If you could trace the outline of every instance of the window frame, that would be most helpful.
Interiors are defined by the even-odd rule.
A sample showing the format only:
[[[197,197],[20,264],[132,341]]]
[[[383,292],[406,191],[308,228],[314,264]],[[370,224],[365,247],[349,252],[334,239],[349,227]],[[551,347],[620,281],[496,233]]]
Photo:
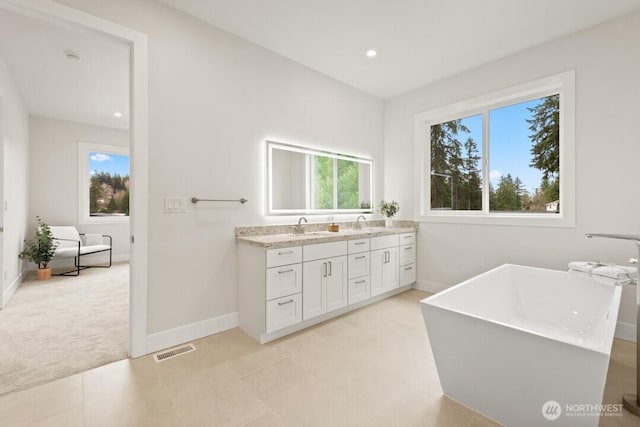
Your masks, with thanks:
[[[78,155],[79,172],[78,179],[79,196],[78,200],[79,204],[79,224],[83,225],[98,224],[128,224],[130,221],[130,216],[112,216],[100,217],[90,216],[89,201],[89,196],[90,188],[86,183],[90,178],[90,174],[88,156],[90,152],[102,152],[107,154],[124,155],[129,156],[131,165],[131,159],[129,147],[83,142],[79,142]],[[128,175],[131,176],[131,170]]]
[[[415,143],[414,147],[416,179],[416,218],[422,222],[530,226],[575,228],[575,72],[572,70],[490,93],[467,100],[416,114],[414,119],[415,129]],[[518,213],[489,211],[489,161],[490,145],[488,116],[492,110],[546,96],[558,94],[560,98],[560,168],[559,172],[560,184],[560,213],[552,215],[544,213]],[[482,210],[475,211],[451,210],[431,210],[431,163],[429,130],[432,125],[479,114],[482,115],[483,129],[482,154]]]

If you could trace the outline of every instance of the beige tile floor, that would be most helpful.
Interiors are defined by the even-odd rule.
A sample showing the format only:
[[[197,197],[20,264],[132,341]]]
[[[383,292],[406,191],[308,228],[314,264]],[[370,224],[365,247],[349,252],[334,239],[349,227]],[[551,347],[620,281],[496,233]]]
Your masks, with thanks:
[[[409,291],[267,345],[258,345],[238,328],[196,341],[197,351],[156,364],[151,357],[120,361],[27,390],[0,397],[0,426],[259,426],[494,426],[493,422],[442,395],[418,303],[427,294],[417,291]],[[621,392],[633,390],[635,344],[616,340],[605,395],[606,402],[617,403]],[[622,417],[602,417],[601,426],[639,426],[640,420],[625,412]]]

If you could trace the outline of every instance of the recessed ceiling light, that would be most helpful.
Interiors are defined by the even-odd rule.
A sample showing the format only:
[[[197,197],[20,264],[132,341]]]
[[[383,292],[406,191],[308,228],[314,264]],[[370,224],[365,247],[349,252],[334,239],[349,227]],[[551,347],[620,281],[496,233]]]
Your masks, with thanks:
[[[124,115],[120,112],[115,112],[113,115],[118,118],[122,117]]]
[[[373,49],[371,49],[367,51],[366,54],[367,57],[372,58],[376,56],[377,55],[377,51]]]

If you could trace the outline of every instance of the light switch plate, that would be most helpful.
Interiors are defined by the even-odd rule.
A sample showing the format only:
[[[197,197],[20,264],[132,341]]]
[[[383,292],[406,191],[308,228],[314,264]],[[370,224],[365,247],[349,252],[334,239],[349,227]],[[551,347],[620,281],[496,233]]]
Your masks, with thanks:
[[[186,197],[165,197],[164,208],[165,213],[187,213],[187,201]]]

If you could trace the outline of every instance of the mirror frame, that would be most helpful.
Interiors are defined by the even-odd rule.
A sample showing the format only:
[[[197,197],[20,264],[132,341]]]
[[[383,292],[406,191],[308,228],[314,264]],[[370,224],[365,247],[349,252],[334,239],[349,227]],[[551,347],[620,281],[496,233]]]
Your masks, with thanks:
[[[265,204],[266,216],[297,215],[303,214],[312,215],[322,215],[353,214],[357,213],[366,214],[371,214],[374,212],[373,203],[374,198],[373,163],[372,159],[357,156],[353,155],[343,154],[300,146],[278,142],[270,140],[266,140],[266,191]],[[314,155],[320,155],[326,157],[343,160],[352,161],[369,165],[370,195],[371,207],[367,209],[273,209],[272,204],[272,194],[273,186],[271,170],[272,166],[273,152],[274,148],[300,153]]]

